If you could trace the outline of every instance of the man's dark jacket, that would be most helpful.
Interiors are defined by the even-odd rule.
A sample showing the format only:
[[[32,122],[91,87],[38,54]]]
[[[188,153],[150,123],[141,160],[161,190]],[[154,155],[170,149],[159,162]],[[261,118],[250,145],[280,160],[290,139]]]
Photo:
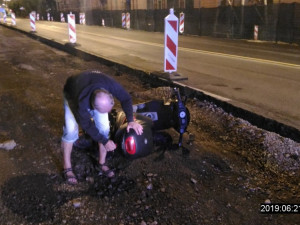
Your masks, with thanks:
[[[120,101],[122,108],[125,113],[128,122],[132,122],[133,120],[132,99],[128,92],[117,82],[113,79],[106,75],[100,72],[96,71],[87,71],[78,75],[69,77],[66,82],[64,89],[64,95],[67,100],[72,111],[78,123],[85,132],[90,135],[93,140],[105,144],[108,142],[108,139],[101,134],[100,134],[91,117],[89,110],[93,110],[90,100],[92,93],[97,89],[104,89],[111,93],[114,97]]]

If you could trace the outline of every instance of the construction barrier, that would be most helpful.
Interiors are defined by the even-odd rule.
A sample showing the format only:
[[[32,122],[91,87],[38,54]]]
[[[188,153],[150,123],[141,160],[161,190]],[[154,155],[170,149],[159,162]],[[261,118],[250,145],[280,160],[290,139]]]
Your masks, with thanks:
[[[68,14],[68,25],[69,35],[69,39],[70,43],[75,44],[77,39],[76,38],[76,32],[75,19],[75,15],[73,14]]]
[[[80,17],[79,15],[80,21],[79,20],[80,23],[81,24],[85,25],[86,23],[85,17],[85,13],[80,13]]]
[[[15,13],[11,13],[11,23],[14,27],[16,24],[16,20]]]
[[[60,13],[61,22],[65,22],[65,18],[63,13]]]
[[[127,14],[123,13],[122,14],[122,28],[125,28],[126,26],[126,16],[125,15]]]
[[[184,19],[185,15],[182,11],[180,14],[180,15],[179,31],[182,35],[184,31]]]
[[[30,13],[29,17],[30,15],[30,22],[31,30],[32,32],[36,32],[35,16],[35,13]]]
[[[126,28],[129,29],[130,29],[130,13],[126,13]]]
[[[255,25],[254,28],[254,40],[258,40],[258,25]]]
[[[174,9],[172,8],[170,9],[170,13],[164,20],[164,26],[165,24],[164,31],[164,72],[169,72],[169,73],[177,71],[177,63],[178,43],[178,19],[174,14]]]

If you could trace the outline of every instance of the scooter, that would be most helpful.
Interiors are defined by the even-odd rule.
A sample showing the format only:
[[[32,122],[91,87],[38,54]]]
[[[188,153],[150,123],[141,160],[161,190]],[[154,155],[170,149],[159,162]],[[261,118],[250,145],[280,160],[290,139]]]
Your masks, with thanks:
[[[178,148],[182,148],[183,135],[187,130],[190,120],[190,114],[188,108],[186,108],[185,104],[182,100],[179,89],[175,88],[173,90],[172,96],[168,101],[160,100],[154,100],[139,104],[133,105],[134,119],[143,126],[143,134],[137,135],[132,128],[128,133],[126,130],[127,124],[126,117],[124,112],[113,109],[109,116],[110,124],[111,128],[110,137],[117,145],[115,152],[120,153],[128,159],[135,159],[147,156],[154,151],[154,146],[161,142],[159,135],[159,132],[170,128],[174,128],[179,133]],[[87,139],[81,137],[74,145],[79,148],[86,148]]]
[[[117,150],[121,151],[124,156],[129,159],[134,159],[147,156],[152,152],[158,139],[157,136],[159,131],[165,130],[173,127],[179,134],[178,147],[182,147],[182,143],[183,135],[186,131],[190,121],[190,114],[188,108],[185,107],[185,102],[182,101],[179,89],[175,88],[174,87],[172,97],[169,101],[155,100],[139,104],[133,106],[135,119],[139,123],[143,126],[143,134],[138,136],[132,128],[129,133],[126,131],[127,123],[125,113],[121,111],[112,113],[110,119],[112,126],[111,132],[112,138],[117,144],[118,148]]]

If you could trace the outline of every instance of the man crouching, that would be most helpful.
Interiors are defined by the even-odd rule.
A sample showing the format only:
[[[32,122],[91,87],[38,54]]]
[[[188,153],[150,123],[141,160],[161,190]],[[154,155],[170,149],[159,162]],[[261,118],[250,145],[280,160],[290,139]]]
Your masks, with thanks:
[[[114,172],[106,165],[106,156],[108,151],[114,151],[116,148],[116,144],[111,140],[109,138],[110,127],[108,114],[112,109],[114,105],[114,98],[120,101],[123,110],[128,121],[127,132],[132,128],[140,136],[143,132],[143,127],[138,123],[133,120],[132,100],[130,95],[120,84],[110,77],[98,71],[87,71],[68,78],[64,87],[64,100],[65,122],[63,129],[63,134],[62,139],[64,175],[68,184],[77,184],[78,182],[76,177],[72,169],[71,160],[71,155],[73,144],[79,137],[79,129],[78,124],[92,139],[98,143],[99,147],[99,161],[100,169],[104,175],[110,178],[115,176]]]

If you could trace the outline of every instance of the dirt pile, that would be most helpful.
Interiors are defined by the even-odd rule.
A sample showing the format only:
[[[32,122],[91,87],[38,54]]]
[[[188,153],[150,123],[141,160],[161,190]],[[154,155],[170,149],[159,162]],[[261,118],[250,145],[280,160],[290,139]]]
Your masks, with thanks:
[[[299,157],[300,151],[300,144],[288,138],[285,138],[275,133],[266,131],[259,128],[242,119],[233,116],[224,111],[223,109],[210,102],[194,99],[187,102],[187,103],[191,116],[191,124],[198,127],[198,131],[204,130],[212,135],[217,139],[228,143],[234,147],[230,150],[244,157],[248,160],[263,168],[271,170],[275,172],[292,171],[300,169],[300,161]],[[163,99],[168,100],[172,94],[172,89],[169,87],[160,87],[141,92],[136,92],[132,94],[135,96],[144,99],[145,101],[151,99]]]

